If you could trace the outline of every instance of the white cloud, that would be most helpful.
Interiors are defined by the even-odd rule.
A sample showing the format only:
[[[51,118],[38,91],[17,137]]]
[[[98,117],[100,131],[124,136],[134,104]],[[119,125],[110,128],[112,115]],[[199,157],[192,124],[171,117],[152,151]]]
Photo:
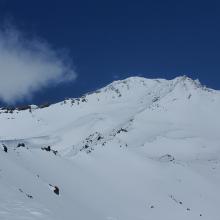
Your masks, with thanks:
[[[36,38],[29,38],[12,26],[8,26],[0,29],[0,100],[10,104],[12,104],[18,101],[29,98],[36,92],[46,87],[56,85],[60,83],[75,80],[77,74],[73,69],[72,64],[65,54],[60,53],[52,48],[49,44]]]

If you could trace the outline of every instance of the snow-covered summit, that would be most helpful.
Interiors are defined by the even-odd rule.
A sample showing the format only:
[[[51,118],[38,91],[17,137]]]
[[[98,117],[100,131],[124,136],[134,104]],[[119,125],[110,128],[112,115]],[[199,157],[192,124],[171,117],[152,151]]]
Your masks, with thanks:
[[[90,219],[99,220],[185,219],[207,219],[218,220],[220,197],[219,189],[220,179],[220,119],[219,115],[220,107],[220,92],[202,86],[198,80],[193,80],[185,76],[181,76],[171,80],[159,79],[148,79],[141,77],[132,77],[114,82],[94,92],[78,98],[73,98],[51,105],[43,105],[39,107],[33,105],[16,109],[0,109],[0,219],[74,219],[85,220]]]
[[[193,85],[197,87],[202,87],[200,82],[197,78],[197,80],[194,80],[190,78],[185,75],[174,78],[174,79],[171,80],[161,79],[160,78],[156,79],[152,79],[141,77],[135,76],[137,77],[130,77],[123,80],[121,80],[115,81],[103,88],[104,89],[98,90],[100,91],[104,90],[105,91],[110,90],[113,88],[124,88],[128,89],[128,90],[133,88],[136,89],[139,87],[146,87],[151,88],[156,85],[159,84],[162,86],[175,86],[179,84],[184,85],[189,85],[187,86]]]

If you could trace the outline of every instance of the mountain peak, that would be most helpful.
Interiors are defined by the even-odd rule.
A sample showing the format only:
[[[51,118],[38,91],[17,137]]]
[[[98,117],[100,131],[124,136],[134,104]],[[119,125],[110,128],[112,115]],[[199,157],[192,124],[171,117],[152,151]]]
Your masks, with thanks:
[[[173,79],[172,81],[175,81],[177,83],[187,83],[195,85],[199,87],[201,87],[202,86],[199,80],[199,79],[194,80],[191,78],[185,75],[181,76],[180,76]]]
[[[137,76],[130,77],[122,80],[113,81],[113,82],[103,88],[98,90],[100,92],[109,92],[113,91],[119,94],[120,93],[124,93],[131,90],[137,92],[140,90],[145,91],[151,92],[152,91],[158,91],[159,94],[161,89],[162,90],[170,91],[177,87],[181,89],[186,89],[188,90],[202,88],[207,88],[203,86],[202,86],[199,80],[194,80],[191,78],[185,75],[182,76],[179,76],[175,78],[170,80],[158,78],[152,79],[153,78],[148,78]]]
[[[198,79],[194,80],[186,75],[182,75],[169,80],[160,78],[151,78],[136,76],[129,77],[121,80],[114,81],[105,87],[111,86],[109,87],[114,86],[122,84],[128,84],[126,85],[137,84],[144,85],[151,84],[156,82],[157,83],[168,83],[168,82],[176,84],[181,83],[189,84],[194,85],[198,87],[200,87],[202,86],[199,80]]]

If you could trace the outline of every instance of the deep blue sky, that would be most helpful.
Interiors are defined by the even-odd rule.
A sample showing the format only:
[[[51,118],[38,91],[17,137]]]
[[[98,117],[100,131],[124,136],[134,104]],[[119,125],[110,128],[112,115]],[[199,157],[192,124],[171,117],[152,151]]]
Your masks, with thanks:
[[[84,93],[104,86],[116,78],[120,79],[135,75],[140,75],[151,78],[172,78],[179,75],[187,75],[193,78],[199,78],[201,82],[209,87],[220,89],[220,3],[216,1],[172,1],[166,0],[140,1],[104,0],[100,1],[66,0],[49,0],[39,1],[21,0],[17,1],[7,0],[0,0],[0,20],[10,19],[20,28],[24,31],[41,37],[45,39],[56,48],[67,48],[74,63],[79,76],[75,82],[44,90],[36,94],[31,102],[36,103],[41,103],[46,101],[53,102],[61,100],[65,97],[76,97]]]

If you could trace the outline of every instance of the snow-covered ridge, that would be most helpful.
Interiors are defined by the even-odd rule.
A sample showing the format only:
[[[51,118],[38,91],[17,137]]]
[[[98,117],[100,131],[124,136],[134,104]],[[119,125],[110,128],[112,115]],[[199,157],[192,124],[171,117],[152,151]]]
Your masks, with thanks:
[[[86,102],[88,98],[89,97],[95,94],[96,95],[100,93],[109,93],[110,97],[113,98],[122,97],[122,93],[130,91],[132,93],[135,89],[135,93],[138,88],[141,89],[146,89],[154,91],[159,90],[164,87],[164,88],[169,87],[170,91],[176,87],[179,86],[192,88],[190,89],[202,89],[208,91],[215,91],[210,89],[209,89],[204,86],[203,87],[197,78],[197,80],[193,80],[190,78],[186,76],[181,76],[175,78],[171,80],[159,79],[149,79],[142,77],[130,77],[126,79],[122,80],[115,81],[103,88],[90,93],[88,93],[78,98],[69,98],[63,101],[65,103],[69,101],[70,99],[72,104],[76,103],[78,104],[81,102]],[[0,108],[0,112],[7,113],[11,113],[16,110],[19,111],[30,110],[28,111],[39,109],[46,108],[50,106],[50,103],[46,103],[39,106],[35,105],[24,106],[16,107],[4,107]]]
[[[55,219],[104,220],[181,219],[206,219],[219,220],[220,186],[220,116],[220,92],[202,86],[199,81],[183,76],[172,80],[158,79],[148,79],[141,77],[131,77],[127,79],[116,81],[94,92],[78,98],[71,98],[55,104],[38,107],[33,105],[27,108],[17,109],[0,109],[0,219],[6,220],[29,219]]]
[[[111,119],[106,114],[114,112],[115,116],[122,115],[124,111],[129,112],[119,119],[120,124],[127,124],[129,120],[136,117],[143,112],[151,110],[152,111],[167,112],[170,107],[169,113],[176,109],[175,115],[182,113],[180,107],[182,106],[192,113],[196,112],[195,105],[200,106],[203,102],[211,105],[216,105],[220,96],[218,91],[208,89],[200,84],[198,80],[193,80],[185,76],[181,76],[172,80],[158,79],[148,79],[141,77],[131,77],[124,80],[115,81],[105,87],[90,94],[87,94],[79,98],[71,98],[55,104],[41,106],[39,107],[32,105],[27,108],[12,110],[4,109],[0,110],[0,120],[3,120],[5,124],[4,129],[0,129],[1,135],[3,139],[9,139],[14,136],[20,139],[43,136],[41,137],[51,136],[51,133],[58,132],[64,129],[68,129],[72,121],[81,121],[80,118],[93,118],[94,123],[100,121],[111,120],[107,123],[114,123],[115,118]],[[185,117],[183,111],[183,116],[178,118],[178,120]],[[17,133],[17,126],[21,128]],[[199,116],[195,113],[195,119]],[[116,129],[112,125],[111,130]],[[94,128],[94,132],[98,132]],[[97,129],[102,131],[102,128]],[[88,137],[91,134],[87,133]],[[29,131],[31,127],[31,132]]]

